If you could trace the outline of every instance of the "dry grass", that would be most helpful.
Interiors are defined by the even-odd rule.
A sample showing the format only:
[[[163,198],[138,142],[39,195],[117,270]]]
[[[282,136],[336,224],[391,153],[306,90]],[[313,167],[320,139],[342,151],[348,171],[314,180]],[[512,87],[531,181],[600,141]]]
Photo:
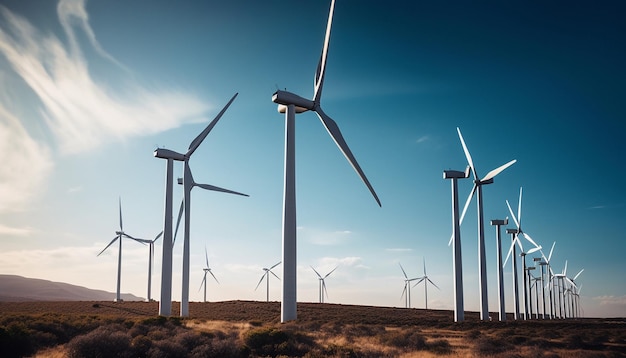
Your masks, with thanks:
[[[276,302],[229,301],[213,303],[190,302],[190,317],[182,320],[175,318],[167,320],[157,318],[158,302],[0,302],[0,332],[15,332],[12,337],[24,339],[38,337],[46,341],[34,346],[36,357],[63,357],[68,355],[68,343],[75,337],[83,337],[96,328],[106,326],[117,327],[132,339],[142,334],[151,339],[165,339],[169,333],[172,341],[187,342],[191,339],[222,339],[221,344],[238,345],[240,356],[275,355],[281,352],[286,355],[313,357],[479,357],[483,356],[502,357],[626,357],[626,321],[617,319],[596,319],[532,321],[480,322],[476,312],[466,312],[466,322],[454,323],[452,311],[389,308],[328,304],[298,303],[298,321],[280,324],[280,304]],[[162,329],[164,322],[172,327],[168,334]],[[180,306],[175,302],[172,312],[177,312]]]

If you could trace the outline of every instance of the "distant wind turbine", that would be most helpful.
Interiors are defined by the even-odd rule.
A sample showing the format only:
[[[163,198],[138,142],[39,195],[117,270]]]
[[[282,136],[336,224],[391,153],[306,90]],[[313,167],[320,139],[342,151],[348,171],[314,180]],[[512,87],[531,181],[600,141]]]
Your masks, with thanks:
[[[331,274],[339,267],[337,266],[332,270],[324,276],[322,277],[317,270],[311,266],[311,267],[318,277],[319,283],[319,303],[324,303],[324,294],[325,292],[327,298],[329,296],[328,295],[325,283],[325,279]]]
[[[148,276],[147,299],[148,303],[152,301],[151,294],[151,284],[152,270],[154,259],[154,245],[157,240],[162,236],[163,232],[162,230],[153,240],[141,239],[136,240],[143,243],[149,245],[149,255]]]
[[[402,293],[401,298],[404,297],[405,299],[405,308],[411,308],[411,283],[420,279],[420,277],[417,277],[409,279],[404,269],[400,263],[399,264],[399,265],[401,269],[404,276],[404,288]]]
[[[207,302],[206,294],[207,290],[207,274],[210,274],[219,285],[219,282],[215,276],[212,272],[212,271],[209,264],[208,255],[207,251],[205,246],[205,252],[206,266],[207,267],[203,268],[204,273],[204,276],[200,286],[200,290],[204,285],[204,293],[203,302]]]
[[[280,280],[280,278],[271,270],[274,268],[278,266],[281,262],[279,260],[279,262],[275,264],[269,268],[263,268],[264,273],[263,274],[256,287],[255,286],[255,291],[256,291],[263,280],[264,278],[266,281],[266,302],[269,302],[269,279],[270,274]]]
[[[547,287],[549,288],[549,300],[550,316],[549,314],[550,319],[553,319],[555,315],[553,291],[553,288],[551,284],[553,272],[550,266],[550,262],[552,255],[556,242],[553,242],[551,249],[547,258],[542,251],[540,251],[545,264],[548,268],[546,273],[549,277],[548,278],[548,283],[542,282],[543,290]],[[542,278],[543,276],[543,265],[542,267]],[[545,301],[545,296],[544,299]]]
[[[478,228],[478,243],[479,283],[480,293],[479,297],[480,307],[480,316],[481,320],[489,320],[488,294],[487,291],[487,279],[486,260],[484,234],[483,205],[482,185],[492,184],[495,176],[516,162],[515,159],[491,171],[482,179],[479,178],[471,156],[458,126],[457,131],[468,163],[471,168],[474,178],[474,185],[466,202],[460,219],[460,223],[462,222],[468,207],[475,194],[477,198]]]
[[[121,202],[121,198],[119,198],[119,219],[120,229],[115,232],[116,236],[113,239],[97,256],[99,256],[112,245],[115,241],[119,242],[118,260],[117,281],[116,297],[115,302],[122,302],[121,295],[121,271],[122,249],[122,238],[126,238],[134,240],[140,242],[138,239],[125,233],[123,229],[122,213]]]
[[[172,197],[173,175],[173,160],[184,162],[184,168],[182,184],[184,189],[183,198],[184,202],[185,222],[183,252],[182,291],[180,309],[180,315],[184,317],[189,315],[189,297],[190,253],[190,213],[191,189],[196,186],[209,190],[246,196],[248,195],[206,184],[197,184],[193,179],[189,165],[189,159],[217,123],[236,97],[237,92],[220,112],[190,144],[188,150],[185,154],[162,148],[155,149],[154,157],[167,159],[166,176],[166,197],[163,254],[164,265],[162,271],[162,289],[159,315],[171,315],[171,279],[172,271],[171,267],[172,251]]]
[[[428,300],[427,289],[428,283],[432,284],[435,288],[436,287],[439,291],[440,289],[435,283],[431,281],[426,272],[425,258],[423,258],[423,260],[424,276],[418,280],[418,281],[413,287],[417,286],[418,285],[422,282],[424,282],[425,296],[425,309],[428,309]]]
[[[286,123],[285,128],[284,186],[282,245],[283,249],[283,285],[281,307],[281,322],[297,319],[296,271],[297,267],[296,262],[296,202],[295,179],[295,114],[311,110],[316,113],[324,126],[341,151],[370,191],[377,203],[381,205],[377,195],[350,150],[336,122],[324,113],[321,107],[321,98],[326,68],[335,0],[331,0],[325,38],[321,56],[315,76],[313,100],[306,99],[293,93],[281,90],[277,90],[272,97],[272,101],[278,105],[278,111],[285,114]],[[286,51],[292,51],[292,46],[285,45]]]
[[[498,282],[497,284],[499,300],[499,321],[506,321],[506,309],[505,305],[504,282],[503,273],[502,250],[501,226],[508,225],[508,216],[505,220],[497,219],[491,220],[491,225],[496,227],[496,252],[497,274]]]

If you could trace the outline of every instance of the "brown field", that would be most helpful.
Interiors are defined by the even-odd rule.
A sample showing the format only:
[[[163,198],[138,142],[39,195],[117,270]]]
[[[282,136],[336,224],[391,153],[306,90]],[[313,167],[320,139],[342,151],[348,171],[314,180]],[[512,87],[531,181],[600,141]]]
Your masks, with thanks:
[[[391,308],[330,304],[298,303],[298,321],[280,324],[280,302],[268,302],[233,301],[210,303],[190,302],[190,318],[158,318],[158,302],[73,302],[0,302],[0,353],[9,338],[29,345],[30,353],[17,353],[12,356],[33,355],[41,357],[90,356],[77,348],[90,342],[89,337],[103,345],[112,337],[121,340],[115,345],[136,349],[134,356],[177,356],[173,353],[176,348],[181,356],[213,357],[220,356],[390,357],[430,357],[443,356],[466,357],[626,357],[626,319],[582,319],[533,321],[481,322],[476,312],[466,312],[466,322],[453,323],[453,311]],[[173,313],[178,311],[178,303],[173,303]],[[110,356],[120,356],[110,351]]]

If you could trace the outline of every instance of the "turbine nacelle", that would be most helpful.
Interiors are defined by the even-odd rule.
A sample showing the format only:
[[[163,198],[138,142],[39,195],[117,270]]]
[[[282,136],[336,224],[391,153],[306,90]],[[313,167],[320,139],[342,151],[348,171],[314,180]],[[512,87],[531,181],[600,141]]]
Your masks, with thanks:
[[[184,161],[186,160],[186,156],[177,152],[167,149],[161,148],[157,148],[154,152],[154,156],[158,158],[166,159],[170,159],[178,161]]]
[[[278,109],[279,113],[285,113],[288,105],[293,105],[296,107],[296,113],[301,113],[306,111],[315,109],[315,103],[298,95],[286,91],[278,90],[273,94],[272,99],[273,102],[279,104]]]

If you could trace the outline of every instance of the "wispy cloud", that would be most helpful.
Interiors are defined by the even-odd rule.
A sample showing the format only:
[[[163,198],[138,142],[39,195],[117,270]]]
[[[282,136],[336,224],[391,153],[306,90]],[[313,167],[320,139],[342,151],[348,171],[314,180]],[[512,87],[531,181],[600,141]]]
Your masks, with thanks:
[[[423,143],[431,139],[430,138],[428,135],[425,135],[420,137],[416,140],[417,145],[418,144]]]
[[[612,305],[622,306],[626,307],[626,295],[620,296],[606,295],[608,296],[599,296],[593,297],[593,300],[598,302],[600,305],[605,306],[614,306]]]
[[[17,118],[10,113],[0,104],[0,163],[0,199],[0,212],[24,210],[34,197],[45,187],[44,183],[53,166],[49,148],[39,143],[30,136]]]
[[[5,236],[27,236],[29,235],[34,231],[30,228],[22,228],[5,226],[1,224],[0,225],[0,235]]]
[[[343,244],[351,239],[353,232],[349,230],[344,230],[326,231],[313,228],[303,227],[298,227],[298,235],[304,240],[311,243],[316,245],[327,246],[331,246]]]
[[[52,33],[42,33],[27,20],[0,5],[0,53],[4,55],[10,65],[39,99],[41,116],[54,135],[62,152],[75,153],[91,149],[108,141],[135,136],[148,135],[176,127],[183,123],[203,120],[202,116],[211,106],[192,95],[178,91],[154,91],[143,87],[137,83],[126,83],[120,88],[109,88],[97,82],[89,71],[88,64],[77,40],[77,29],[86,36],[97,53],[119,66],[118,62],[102,48],[89,24],[84,0],[61,0],[57,6],[58,17],[69,44],[65,44]]]
[[[390,252],[412,252],[413,250],[414,249],[406,248],[388,248],[384,250]]]

